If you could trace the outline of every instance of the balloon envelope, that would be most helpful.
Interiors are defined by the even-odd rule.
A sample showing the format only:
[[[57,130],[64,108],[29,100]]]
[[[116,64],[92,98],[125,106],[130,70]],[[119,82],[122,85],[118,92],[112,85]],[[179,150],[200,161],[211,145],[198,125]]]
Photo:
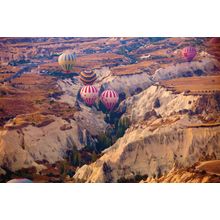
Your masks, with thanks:
[[[90,70],[85,70],[87,71],[82,71],[80,74],[80,79],[84,85],[89,85],[93,84],[96,79],[97,78],[95,73],[94,72]]]
[[[85,102],[86,104],[90,106],[94,104],[94,103],[98,97],[98,90],[95,86],[89,85],[85,86],[83,86],[80,92],[81,99],[82,98]]]
[[[65,52],[59,56],[58,61],[59,64],[65,72],[70,72],[73,68],[75,64],[76,59],[76,55],[74,53],[70,52]]]
[[[7,182],[8,183],[32,183],[32,181],[28,179],[24,178],[20,178],[16,179],[13,179]]]
[[[106,109],[111,110],[114,108],[117,103],[119,99],[119,97],[116,91],[112,90],[106,90],[102,92],[100,99],[102,103],[103,103],[106,108]]]
[[[196,53],[197,53],[195,48],[191,46],[183,48],[182,52],[182,56],[189,62],[193,60],[193,59],[196,55]]]

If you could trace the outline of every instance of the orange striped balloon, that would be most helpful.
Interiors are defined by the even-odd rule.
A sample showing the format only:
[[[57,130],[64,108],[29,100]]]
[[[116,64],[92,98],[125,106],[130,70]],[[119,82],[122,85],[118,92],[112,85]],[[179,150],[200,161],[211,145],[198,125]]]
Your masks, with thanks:
[[[95,72],[94,72],[91,70],[85,70],[87,71],[83,71],[81,72],[79,77],[83,84],[85,85],[89,85],[93,84],[97,77],[96,76]]]

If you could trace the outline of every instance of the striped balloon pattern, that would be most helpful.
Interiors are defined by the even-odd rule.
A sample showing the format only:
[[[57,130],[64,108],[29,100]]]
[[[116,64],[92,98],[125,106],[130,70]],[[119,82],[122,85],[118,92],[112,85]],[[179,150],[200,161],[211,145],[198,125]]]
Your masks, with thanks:
[[[61,54],[58,59],[58,62],[59,64],[65,72],[69,73],[73,68],[75,64],[76,59],[76,55],[74,53],[68,52],[64,52],[66,53]]]
[[[196,55],[196,53],[197,53],[195,48],[191,46],[183,48],[182,52],[182,56],[189,62],[193,60],[193,59]]]
[[[80,95],[82,99],[83,99],[86,104],[90,106],[94,104],[94,103],[98,97],[98,90],[95,86],[89,85],[85,85],[87,86],[83,86],[80,92]]]
[[[79,78],[80,76],[80,79],[84,85],[90,85],[94,83],[94,82],[97,78],[95,73],[91,70],[88,70],[81,72]]]
[[[115,106],[117,103],[119,99],[119,97],[116,91],[112,90],[106,90],[102,92],[100,99],[102,103],[103,103],[107,110],[112,110]]]
[[[13,179],[7,182],[8,183],[32,183],[32,181],[28,179],[24,178],[20,178],[16,179]]]

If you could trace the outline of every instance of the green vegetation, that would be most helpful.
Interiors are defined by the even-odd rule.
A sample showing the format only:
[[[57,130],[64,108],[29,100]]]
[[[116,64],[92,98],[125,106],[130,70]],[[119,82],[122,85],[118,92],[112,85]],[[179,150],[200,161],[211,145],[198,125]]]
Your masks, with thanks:
[[[150,42],[152,42],[152,43],[160,41],[166,39],[166,37],[149,37]]]
[[[98,153],[96,149],[95,151],[95,147],[91,144],[89,144],[84,148],[80,150],[78,150],[72,139],[68,139],[67,141],[67,145],[71,149],[66,152],[66,157],[67,163],[71,166],[76,167],[81,166],[84,164],[89,164],[95,161],[96,161],[99,156],[99,151]],[[105,142],[104,138],[102,143],[104,143]]]
[[[154,103],[154,108],[159,108],[160,106],[160,101],[157,97]]]
[[[73,73],[68,73],[68,74],[58,71],[51,71],[53,72],[46,71],[45,73],[49,75],[63,79],[69,78],[73,79],[72,78],[77,75],[79,74]]]
[[[54,104],[56,102],[54,100],[50,100],[49,103],[50,104]]]
[[[133,44],[128,46],[123,46],[118,49],[117,54],[122,55],[130,59],[130,64],[133,64],[137,62],[137,59],[135,58],[136,57],[128,53],[131,52],[133,50],[137,49],[142,45],[140,44]]]
[[[125,117],[118,120],[114,122],[116,123],[104,133],[100,134],[97,138],[97,142],[95,147],[96,151],[100,153],[105,149],[109,147],[114,144],[117,140],[118,138],[122,137],[125,133],[126,129],[130,126],[130,122],[128,118],[126,117]]]
[[[70,141],[71,143],[71,149],[67,151],[67,159],[69,163],[73,166],[80,166],[81,164],[81,157],[80,153],[77,149],[76,145],[73,143],[75,142],[73,142],[68,139],[67,141],[67,145],[70,145]]]
[[[8,64],[12,66],[16,66],[24,64],[30,63],[30,60],[20,59],[22,60],[13,60],[8,63]]]
[[[87,54],[91,54],[96,53],[96,50],[92,49],[87,49],[83,50],[83,53]]]
[[[119,120],[117,127],[116,136],[118,138],[119,138],[123,136],[126,130],[130,125],[130,122],[128,118],[126,117],[122,118]]]
[[[112,145],[112,141],[111,137],[107,135],[104,133],[100,134],[97,138],[97,142],[98,141],[96,145],[96,149],[99,153],[100,152],[105,149]]]
[[[118,183],[138,183],[142,180],[146,180],[148,177],[148,175],[140,175],[138,174],[136,175],[132,178],[125,178],[123,177],[117,180]]]
[[[68,165],[69,165],[67,161],[63,161],[61,162],[60,163],[60,173],[61,175],[66,176],[67,174]]]

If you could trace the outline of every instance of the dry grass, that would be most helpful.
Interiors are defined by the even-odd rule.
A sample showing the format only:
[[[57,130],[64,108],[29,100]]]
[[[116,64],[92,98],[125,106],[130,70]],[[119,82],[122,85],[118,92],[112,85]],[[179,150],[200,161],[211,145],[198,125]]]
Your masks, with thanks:
[[[8,65],[6,66],[1,66],[0,64],[0,80],[3,80],[15,74],[20,68],[18,67],[13,67]]]
[[[108,65],[114,64],[116,60],[124,60],[126,59],[124,56],[112,53],[98,53],[94,54],[91,54],[79,57],[78,58],[76,61],[76,66],[79,67],[84,68],[82,67],[87,67],[91,69],[100,68],[105,66]]]
[[[13,75],[9,73],[4,73],[6,74],[2,73],[4,74],[0,74],[0,80],[3,80]]]
[[[55,87],[56,83],[53,77],[29,73],[31,74],[24,74],[19,78],[14,79],[10,84],[4,85],[0,85],[0,90],[3,89],[8,93],[0,97],[0,126],[4,124],[8,119],[13,118],[19,115],[18,119],[18,123],[22,123],[28,120],[32,122],[41,121],[45,117],[38,115],[41,114],[53,114],[57,115],[59,114],[66,116],[71,115],[75,111],[70,112],[69,105],[65,104],[61,104],[56,102],[51,103],[48,97],[52,94],[60,91]],[[40,113],[36,114],[35,113]]]
[[[78,57],[77,57],[75,66],[74,67],[73,72],[78,73],[79,73],[87,68],[92,69],[100,68],[106,66],[107,64],[109,65],[113,64],[112,65],[117,61],[115,60],[124,60],[126,59],[124,56],[112,53],[97,53],[95,54],[91,54]],[[53,62],[49,62],[44,64],[39,65],[39,67],[38,67],[40,71],[44,70],[53,71],[58,71],[63,72],[62,68],[59,65],[57,61]]]
[[[79,57],[78,60],[78,62],[82,62],[87,61],[85,62],[92,61],[99,61],[111,59],[123,59],[124,57],[124,56],[112,53],[97,53],[95,54],[91,54]]]
[[[35,112],[35,113],[19,115],[11,121],[11,123],[7,125],[7,128],[16,128],[21,127],[25,125],[31,124],[36,126],[40,126],[44,124],[46,122],[50,123],[54,121],[48,116],[43,115],[37,112]]]
[[[207,127],[211,127],[220,126],[220,123],[218,122],[213,122],[215,123],[211,123],[197,124],[192,124],[189,126],[188,127],[188,128],[192,128]]]
[[[207,173],[220,175],[220,160],[213,160],[209,161],[201,162],[201,164],[196,167],[199,170],[203,170],[207,172]]]
[[[207,52],[213,55],[220,61],[220,38],[214,38],[216,39],[210,39],[207,43]],[[213,41],[214,40],[214,43]]]
[[[177,92],[187,92],[187,94],[209,94],[216,91],[220,91],[220,75],[215,75],[217,76],[212,76],[194,77],[180,78],[169,80],[165,80],[160,82],[162,86],[164,86],[168,88],[170,90]]]
[[[150,66],[155,64],[155,61],[149,60],[141,61],[135,64],[133,64],[122,66],[112,68],[112,71],[114,75],[126,75],[135,74],[143,72],[144,69]]]

